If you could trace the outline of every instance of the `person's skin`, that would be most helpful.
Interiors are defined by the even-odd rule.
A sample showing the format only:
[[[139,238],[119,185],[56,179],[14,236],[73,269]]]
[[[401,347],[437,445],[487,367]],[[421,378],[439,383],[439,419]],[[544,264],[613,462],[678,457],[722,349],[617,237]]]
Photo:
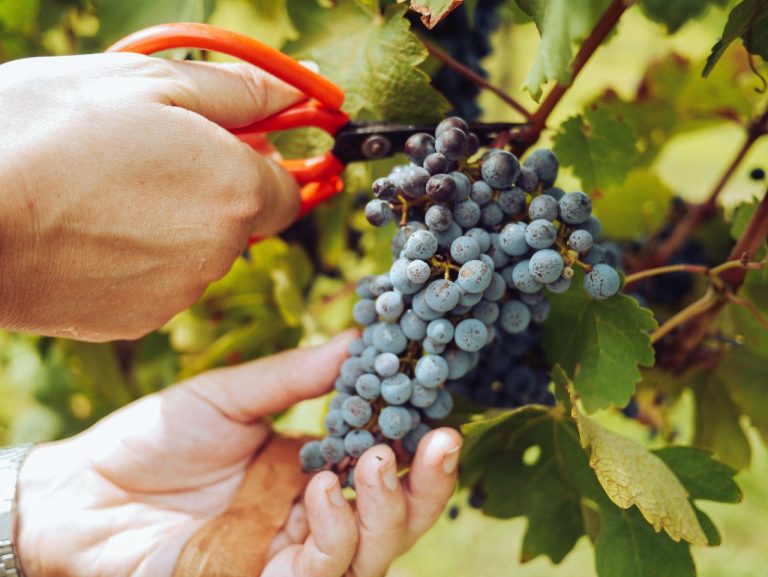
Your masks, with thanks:
[[[201,526],[227,509],[255,451],[268,439],[270,429],[263,417],[330,390],[354,333],[348,332],[320,347],[286,352],[236,367],[211,371],[127,406],[75,438],[35,448],[20,471],[18,547],[27,577],[170,577],[183,545]],[[343,499],[338,478],[331,472],[316,474],[307,487],[302,504],[297,504],[273,543],[263,577],[383,577],[394,558],[409,548],[437,519],[454,490],[461,438],[452,429],[437,429],[423,439],[407,476],[398,481],[394,451],[383,445],[371,448],[360,458],[355,470],[357,497],[354,507]]]
[[[0,328],[95,341],[141,337],[193,303],[209,283],[223,276],[246,245],[249,234],[269,235],[287,226],[298,211],[298,188],[291,177],[224,129],[246,125],[269,116],[303,99],[296,90],[250,65],[176,62],[133,54],[102,54],[98,55],[24,59],[0,65],[0,313]]]

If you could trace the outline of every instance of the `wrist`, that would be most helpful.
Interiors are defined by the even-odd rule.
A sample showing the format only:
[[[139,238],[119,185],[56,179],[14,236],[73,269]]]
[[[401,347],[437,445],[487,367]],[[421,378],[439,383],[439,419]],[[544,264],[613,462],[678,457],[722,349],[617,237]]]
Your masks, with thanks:
[[[18,552],[18,526],[17,497],[18,475],[20,469],[31,448],[31,444],[21,446],[4,448],[0,449],[0,574],[9,577],[24,577],[22,566]]]

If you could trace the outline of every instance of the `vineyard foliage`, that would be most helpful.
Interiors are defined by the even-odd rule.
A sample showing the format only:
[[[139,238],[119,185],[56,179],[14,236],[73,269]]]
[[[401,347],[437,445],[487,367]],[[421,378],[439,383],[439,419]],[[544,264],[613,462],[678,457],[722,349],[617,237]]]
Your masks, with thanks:
[[[640,0],[634,4],[617,0],[339,0],[331,3],[314,0],[8,0],[0,2],[0,60],[101,51],[124,35],[144,26],[171,21],[206,21],[247,33],[297,58],[315,61],[321,73],[345,89],[345,109],[353,119],[430,124],[455,111],[471,117],[482,114],[477,98],[489,76],[483,60],[495,46],[495,68],[513,67],[513,55],[504,52],[503,40],[520,28],[535,26],[540,38],[517,85],[501,86],[505,98],[527,103],[530,112],[511,105],[504,116],[527,124],[505,140],[524,159],[528,149],[551,145],[570,184],[590,195],[605,237],[623,253],[623,291],[607,300],[594,300],[574,281],[574,290],[551,296],[552,311],[543,328],[544,357],[552,373],[556,405],[499,410],[461,401],[447,423],[464,432],[460,489],[485,497],[475,504],[491,517],[528,519],[519,559],[527,561],[542,555],[560,563],[584,534],[594,543],[596,570],[601,577],[682,577],[696,574],[691,546],[718,546],[721,538],[713,520],[699,508],[699,501],[735,503],[742,497],[733,475],[750,464],[749,427],[768,442],[768,320],[768,269],[765,264],[768,215],[765,178],[756,180],[757,197],[725,211],[717,197],[732,176],[753,169],[740,160],[768,131],[768,103],[762,77],[768,57],[768,4],[760,0]],[[389,270],[393,225],[373,229],[362,216],[372,181],[405,159],[351,164],[344,173],[345,192],[275,238],[256,244],[194,305],[156,332],[134,342],[94,344],[0,332],[0,441],[49,440],[74,434],[121,406],[199,372],[318,341],[351,325],[357,279]],[[568,100],[570,85],[590,81],[589,56],[611,40],[623,14],[633,10],[659,25],[657,33],[673,36],[692,20],[722,15],[707,61],[693,61],[672,52],[650,63],[629,89],[616,86],[588,99],[559,122],[552,121],[552,108]],[[733,126],[740,143],[707,152],[725,172],[713,172],[702,202],[685,202],[659,172],[658,165],[672,139],[720,124]],[[305,156],[329,147],[328,137],[310,128],[272,136],[275,145],[287,157]],[[623,436],[615,425],[618,414],[646,427],[645,443]],[[679,437],[675,416],[683,405],[694,407],[691,439]],[[303,412],[306,429],[317,431],[323,415],[315,409]],[[668,274],[643,277],[645,271],[676,264]],[[221,56],[192,51],[176,57],[217,59]],[[733,160],[718,158],[741,145]]]

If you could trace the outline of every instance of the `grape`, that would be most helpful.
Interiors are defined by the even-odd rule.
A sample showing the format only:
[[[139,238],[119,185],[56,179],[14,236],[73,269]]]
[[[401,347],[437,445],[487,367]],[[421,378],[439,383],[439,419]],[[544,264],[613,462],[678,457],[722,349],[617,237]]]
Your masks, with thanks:
[[[362,429],[356,429],[349,432],[344,438],[344,447],[347,454],[354,458],[359,458],[363,453],[374,445],[374,437],[369,431]]]
[[[509,215],[516,215],[521,213],[525,209],[526,203],[526,198],[525,193],[521,188],[513,187],[513,188],[501,191],[498,197],[498,204],[504,214]]]
[[[501,223],[504,219],[504,214],[499,206],[496,202],[489,202],[481,208],[481,221],[484,226],[491,228]]]
[[[389,352],[378,354],[374,362],[374,370],[382,377],[389,377],[398,373],[400,365],[400,359],[396,354]]]
[[[344,401],[352,395],[347,393],[339,392],[332,398],[329,404],[329,411],[339,410],[340,411],[342,407]]]
[[[392,221],[393,217],[393,212],[388,202],[382,200],[374,199],[367,203],[364,210],[365,217],[370,224],[377,227],[385,225]]]
[[[368,275],[361,278],[358,282],[356,286],[356,292],[359,297],[369,299],[373,297],[370,287],[371,281],[373,280],[373,276]]]
[[[361,325],[369,325],[373,323],[377,320],[377,316],[375,302],[370,299],[361,299],[353,306],[353,317],[356,322]]]
[[[399,324],[382,322],[377,327],[373,334],[373,343],[380,352],[390,352],[395,354],[399,354],[404,351],[407,346],[407,339],[400,328]]]
[[[436,174],[429,179],[426,186],[426,193],[429,197],[431,199],[438,202],[443,202],[450,201],[456,193],[457,189],[457,185],[455,179],[449,174]]]
[[[529,307],[532,320],[538,323],[543,323],[548,317],[551,309],[551,305],[550,301],[546,300],[542,300],[542,301]]]
[[[494,302],[484,300],[477,304],[472,311],[472,316],[486,325],[493,325],[496,321],[499,315],[499,305]]]
[[[757,181],[765,179],[765,173],[764,169],[758,167],[753,169],[750,172],[750,178]]]
[[[487,289],[490,284],[493,272],[493,268],[486,263],[480,260],[470,260],[461,266],[458,274],[457,281],[458,286],[465,291],[471,293],[481,293]]]
[[[544,219],[544,220],[553,221],[557,219],[559,206],[557,201],[552,196],[546,195],[542,195],[533,199],[530,204],[528,212],[531,220]]]
[[[446,344],[452,341],[454,332],[454,328],[451,322],[446,319],[441,319],[432,320],[427,327],[427,334],[432,341],[441,344]]]
[[[530,247],[538,250],[550,247],[554,244],[557,237],[557,228],[549,221],[542,219],[537,219],[528,224],[525,230],[525,238],[526,242]]]
[[[396,199],[398,190],[396,184],[389,178],[383,177],[374,181],[372,187],[372,191],[379,200],[390,202]]]
[[[572,282],[570,278],[561,277],[546,285],[547,289],[554,293],[559,294],[565,293],[570,287]]]
[[[343,363],[340,372],[340,379],[347,387],[352,387],[359,376],[365,372],[360,357],[349,357]]]
[[[545,149],[537,149],[531,153],[529,157],[524,161],[523,166],[534,170],[539,180],[545,188],[552,186],[557,177],[559,164],[556,156],[552,151]]]
[[[478,244],[481,253],[485,252],[489,249],[491,242],[490,236],[488,232],[481,228],[472,228],[465,233],[466,236],[471,238],[475,240]]]
[[[471,191],[471,182],[467,176],[463,172],[457,171],[453,171],[449,173],[455,180],[457,187],[456,193],[452,199],[452,202],[456,203],[464,201],[468,199]]]
[[[445,128],[437,137],[435,143],[436,150],[441,153],[450,160],[458,160],[466,156],[468,151],[468,137],[466,132],[459,128]]]
[[[363,427],[370,419],[372,415],[372,408],[368,401],[357,395],[353,395],[344,401],[342,408],[342,413],[345,421],[353,427]]]
[[[418,446],[422,438],[432,430],[427,424],[419,424],[405,435],[403,442],[403,446],[410,454],[415,454]]]
[[[524,260],[515,265],[512,272],[512,279],[514,287],[515,287],[522,292],[530,293],[534,293],[538,291],[542,288],[542,284],[534,278],[530,271],[530,260]]]
[[[320,444],[320,450],[325,462],[335,464],[341,461],[346,456],[346,452],[344,442],[341,438],[331,436],[323,439]]]
[[[414,200],[421,198],[426,194],[426,186],[430,176],[429,172],[422,168],[414,166],[409,166],[404,172],[400,184],[400,189],[403,195],[409,199]]]
[[[604,252],[604,257],[603,262],[615,268],[620,268],[622,264],[622,252],[619,246],[612,242],[604,242],[600,245]]]
[[[343,437],[349,430],[349,426],[344,419],[342,410],[333,408],[327,413],[324,421],[325,429],[330,436]],[[339,398],[343,395],[339,394],[334,400]]]
[[[321,451],[321,445],[320,441],[310,441],[301,448],[300,453],[300,458],[304,472],[313,472],[323,469],[326,463]]]
[[[412,303],[412,309],[419,318],[425,321],[430,321],[442,316],[442,313],[435,310],[427,303],[426,297],[427,291],[424,290],[417,293],[414,296]]]
[[[421,415],[420,411],[412,406],[413,407],[406,407],[408,411],[411,418],[411,430],[418,426],[421,422]],[[413,384],[414,388],[418,385],[414,382]]]
[[[509,333],[519,333],[527,329],[531,319],[530,308],[519,300],[510,300],[503,305],[500,315],[500,323],[502,328]]]
[[[589,231],[582,229],[577,229],[570,234],[568,241],[568,245],[574,250],[579,253],[586,253],[593,247],[593,237]]]
[[[587,264],[594,265],[601,263],[604,259],[605,255],[604,251],[600,245],[593,245],[592,247],[584,256],[580,257],[581,261]]]
[[[526,233],[527,225],[522,222],[508,223],[501,231],[498,236],[500,248],[506,253],[512,256],[520,256],[525,254],[529,249],[526,239]]]
[[[432,231],[442,232],[448,230],[453,222],[452,211],[444,205],[435,204],[428,209],[425,215],[425,223]]]
[[[537,292],[533,293],[519,293],[519,300],[520,300],[527,305],[531,306],[540,303],[544,298],[544,294],[542,289]]]
[[[442,343],[439,343],[428,337],[422,342],[423,351],[428,354],[441,355],[445,350],[446,345]]]
[[[478,152],[480,147],[480,143],[479,138],[475,133],[469,132],[468,137],[467,156],[471,156]]]
[[[440,355],[427,354],[419,359],[415,367],[414,374],[419,383],[426,387],[434,388],[445,381],[448,377],[449,369],[447,362]]]
[[[381,274],[373,277],[370,282],[369,286],[373,297],[378,297],[383,293],[387,291],[392,290],[393,286],[387,274]]]
[[[408,433],[411,427],[411,416],[407,409],[400,407],[385,407],[380,413],[378,421],[382,433],[386,438],[393,439],[401,439]]]
[[[412,309],[408,309],[403,315],[400,320],[400,325],[403,332],[406,337],[411,340],[418,341],[422,340],[426,337],[427,323],[426,321],[421,319]]]
[[[438,279],[430,283],[426,289],[426,302],[433,310],[441,312],[446,312],[451,310],[458,304],[461,293],[458,286],[450,280]],[[469,261],[473,263],[479,261]],[[458,277],[461,278],[461,272]]]
[[[594,298],[601,300],[608,298],[616,294],[620,287],[620,277],[614,268],[606,264],[598,264],[593,267],[592,271],[585,276],[584,281],[584,287],[588,294]]]
[[[395,261],[391,267],[389,275],[392,281],[393,288],[403,294],[414,294],[423,286],[410,280],[408,273],[408,268],[411,262],[406,258],[400,258]]]
[[[438,247],[438,242],[433,232],[420,230],[414,232],[407,240],[403,249],[403,253],[406,258],[426,260],[431,258],[435,253]]]
[[[581,229],[587,231],[592,235],[593,241],[599,240],[602,228],[599,219],[593,215],[584,222],[579,225]]]
[[[521,173],[516,184],[524,191],[530,193],[535,190],[539,183],[539,178],[535,170],[525,165],[525,162],[521,169]]]
[[[470,228],[474,226],[479,222],[481,215],[481,210],[478,204],[471,200],[465,200],[455,205],[452,214],[454,222],[464,228]]]
[[[431,268],[429,264],[422,260],[413,260],[406,266],[406,276],[410,282],[416,285],[423,285],[429,280],[431,273]]]
[[[351,467],[348,471],[347,481],[346,479],[347,486],[354,490],[355,490],[355,469]],[[345,451],[346,449],[346,444],[345,446]]]
[[[483,181],[479,180],[472,183],[472,189],[470,193],[470,199],[482,206],[492,200],[494,193],[492,188],[486,183]]]
[[[449,367],[448,379],[455,379],[463,377],[470,369],[470,357],[467,352],[459,349],[451,349],[443,355]]]
[[[348,351],[351,356],[360,356],[363,352],[365,348],[365,344],[361,338],[357,338],[349,342]]]
[[[450,394],[444,389],[440,389],[437,398],[433,404],[423,410],[424,414],[429,418],[435,420],[443,419],[449,415],[453,408],[453,400]]]
[[[403,312],[405,307],[402,296],[399,292],[393,291],[387,291],[378,297],[375,302],[375,307],[376,311],[383,320],[390,321],[395,321],[400,317]]]
[[[564,263],[562,257],[557,251],[550,249],[536,251],[529,261],[529,270],[534,279],[542,283],[548,283],[553,282],[560,277],[564,267]]]
[[[459,225],[453,222],[450,226],[446,231],[437,233],[436,236],[438,243],[438,248],[449,248],[453,241],[457,238],[462,235],[462,229]]]
[[[461,297],[459,301],[459,306],[472,307],[481,301],[483,297],[483,293],[473,293],[465,292]],[[452,314],[458,314],[454,310]]]
[[[433,153],[426,157],[423,163],[423,167],[432,175],[443,173],[447,171],[450,162],[442,153]]]
[[[502,189],[508,188],[513,185],[520,175],[520,165],[518,159],[512,154],[506,151],[498,149],[492,149],[483,156],[481,167],[482,178],[493,188]]]
[[[469,128],[466,122],[461,118],[456,116],[452,116],[444,119],[438,124],[435,130],[435,135],[439,136],[445,131],[450,128],[457,128],[465,132],[465,133],[469,132]]]
[[[492,263],[494,269],[501,269],[510,261],[509,256],[505,253],[501,247],[500,235],[497,233],[490,233],[491,245],[486,255],[481,255],[481,261],[483,256],[490,256]]]
[[[383,379],[381,383],[381,395],[384,400],[391,405],[401,405],[410,399],[412,392],[412,386],[411,379],[403,373],[397,373],[396,375]]]
[[[427,157],[435,152],[435,138],[431,135],[427,133],[416,133],[409,137],[404,146],[404,152],[411,162],[421,165]]]
[[[483,298],[489,301],[498,301],[503,297],[506,291],[506,283],[501,274],[494,272],[492,276],[491,282],[483,294]]]
[[[460,236],[452,242],[450,249],[451,258],[458,264],[463,264],[471,260],[474,260],[478,258],[480,254],[480,247],[476,240],[468,236]]]
[[[577,225],[583,223],[588,220],[592,210],[592,203],[590,198],[582,192],[572,192],[564,195],[559,201],[560,219],[569,224]]]
[[[486,342],[488,334],[487,329],[483,323],[476,319],[464,319],[455,327],[454,340],[457,346],[461,349],[468,352],[479,351]]]
[[[548,188],[542,191],[542,194],[551,196],[558,201],[565,195],[565,191],[560,188],[552,187],[553,188]]]

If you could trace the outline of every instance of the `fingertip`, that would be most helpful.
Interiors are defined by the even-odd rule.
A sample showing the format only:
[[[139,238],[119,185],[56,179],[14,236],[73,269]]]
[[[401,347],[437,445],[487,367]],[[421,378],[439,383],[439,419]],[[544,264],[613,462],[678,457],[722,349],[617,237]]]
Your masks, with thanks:
[[[434,466],[442,463],[448,458],[452,458],[454,454],[457,462],[463,441],[461,434],[454,429],[443,427],[435,430],[425,435],[418,447],[415,457],[415,461],[422,462],[428,466]]]
[[[360,458],[355,466],[355,485],[358,492],[362,489],[379,486],[382,472],[385,468],[397,467],[396,456],[393,450],[388,446],[384,444],[377,444],[366,451]]]

